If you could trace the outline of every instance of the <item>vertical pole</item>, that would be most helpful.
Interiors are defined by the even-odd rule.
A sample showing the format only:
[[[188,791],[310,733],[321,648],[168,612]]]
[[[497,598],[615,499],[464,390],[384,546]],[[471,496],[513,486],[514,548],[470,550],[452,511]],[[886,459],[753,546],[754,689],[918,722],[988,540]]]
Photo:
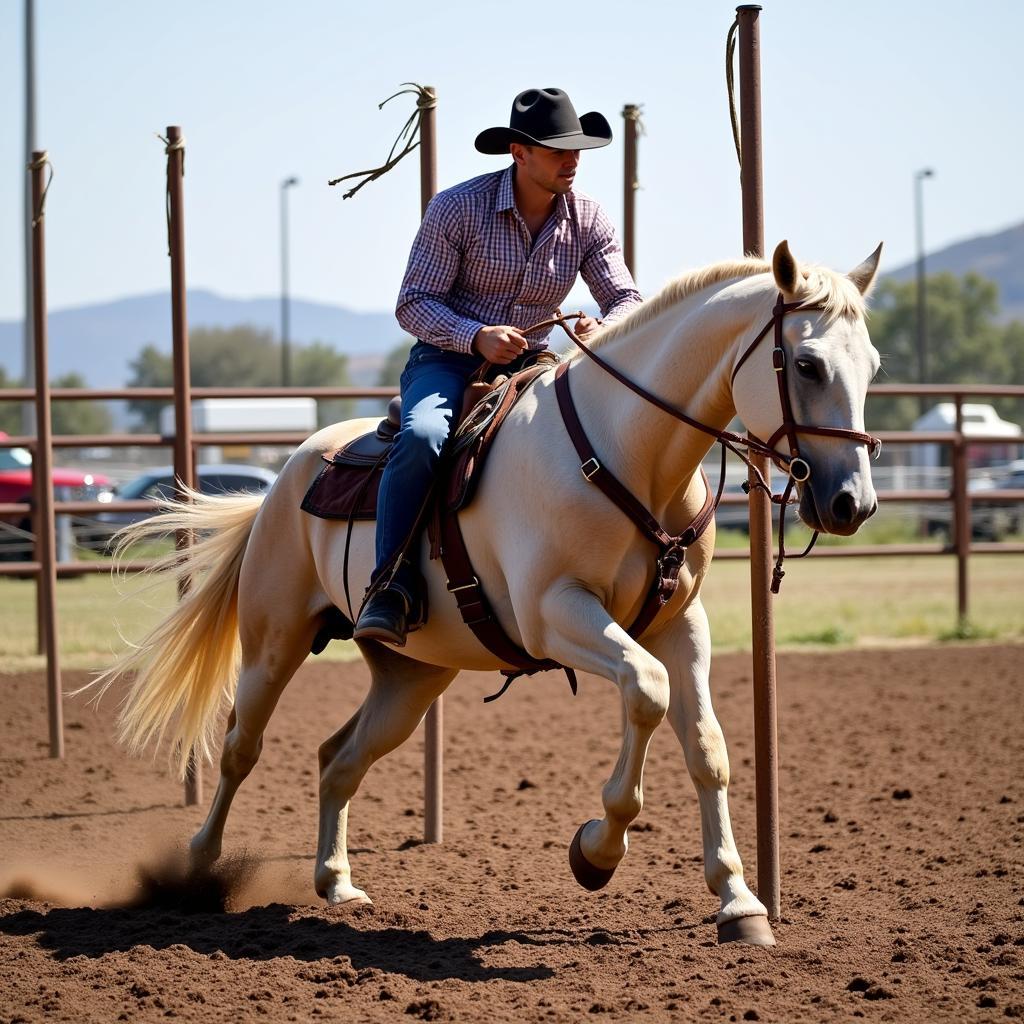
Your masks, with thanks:
[[[288,301],[288,246],[287,201],[288,185],[283,183],[280,190],[281,273],[281,385],[287,388],[291,383],[289,310]]]
[[[46,151],[33,151],[30,165],[32,206],[32,275],[33,289],[32,316],[34,344],[36,446],[33,458],[33,473],[37,503],[36,526],[36,553],[41,565],[37,582],[41,600],[47,660],[47,686],[50,757],[64,758],[64,747],[56,601],[56,566],[50,390],[48,370],[45,265],[44,175],[48,164]]]
[[[638,187],[637,150],[639,106],[634,104],[628,104],[623,107],[622,115],[624,119],[624,182],[623,249],[624,261],[635,281],[636,274],[635,253],[635,198]]]
[[[440,844],[443,840],[443,697],[438,697],[428,710],[425,721],[424,812],[424,842]],[[427,96],[420,101],[420,145],[421,213],[425,214],[427,207],[437,190],[436,131],[436,90],[428,85],[424,90]]]
[[[757,831],[757,889],[772,921],[779,921],[781,910],[779,842],[777,711],[773,608],[769,591],[772,554],[772,517],[770,500],[758,488],[750,487],[750,538]],[[764,256],[759,15],[760,5],[744,5],[737,8],[739,23],[739,57],[742,155],[741,172],[744,252],[751,255]],[[751,460],[768,480],[771,467],[766,458],[756,457]]]
[[[957,566],[957,606],[958,624],[963,625],[968,619],[968,564],[971,540],[971,523],[972,513],[968,489],[968,468],[967,445],[963,430],[963,396],[958,393],[955,397],[955,421],[956,439],[954,443],[952,460],[954,511],[954,544]]]
[[[918,372],[918,383],[927,383],[928,372],[927,357],[927,323],[923,201],[923,180],[934,176],[934,171],[928,167],[916,172],[914,177],[915,195],[915,231],[917,256],[916,261],[916,333]],[[928,396],[921,396],[919,410],[921,415],[925,414],[929,400]]]
[[[23,343],[23,387],[32,388],[36,380],[33,314],[34,295],[32,274],[33,252],[33,226],[34,212],[31,174],[25,174],[23,194],[24,292]],[[31,165],[36,147],[35,30],[34,0],[24,0],[25,89],[24,154],[26,168]],[[36,586],[36,652],[46,654],[46,617],[41,588]],[[34,403],[21,403],[22,433],[27,436],[36,435],[36,415]],[[33,478],[32,499],[36,517],[41,504],[37,485],[39,481]],[[37,531],[38,524],[32,528]]]
[[[174,473],[177,481],[190,487],[195,487],[194,457],[191,423],[191,391],[184,253],[185,249],[183,182],[184,170],[184,138],[180,126],[168,126],[167,131],[167,154],[168,230],[171,271],[172,353],[175,416]],[[203,801],[201,764],[190,758],[186,771],[185,788],[185,805],[190,806]],[[176,544],[179,549],[190,547],[192,537],[187,530],[176,535]],[[180,587],[180,597],[189,590],[187,578]],[[186,500],[185,492],[179,492],[179,499]]]
[[[35,380],[35,359],[33,317],[33,284],[32,280],[33,248],[33,219],[35,215],[32,197],[32,180],[27,176],[24,185],[24,314],[23,357],[24,387],[32,388]],[[33,154],[37,147],[36,136],[35,39],[34,0],[24,0],[25,84],[25,119],[24,154],[26,167],[33,162]],[[36,432],[34,407],[28,403],[22,403],[22,432],[27,436]]]

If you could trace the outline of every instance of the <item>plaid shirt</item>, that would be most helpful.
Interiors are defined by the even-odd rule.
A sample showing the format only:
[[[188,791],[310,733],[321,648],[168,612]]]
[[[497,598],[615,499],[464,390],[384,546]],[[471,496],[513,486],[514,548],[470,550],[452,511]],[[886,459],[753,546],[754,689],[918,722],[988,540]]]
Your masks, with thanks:
[[[471,353],[474,336],[483,326],[506,325],[524,329],[553,316],[581,273],[606,322],[621,318],[642,301],[624,261],[610,220],[597,202],[579,191],[557,196],[554,212],[534,240],[516,207],[513,192],[513,167],[473,179],[436,195],[429,205],[412,249],[395,311],[400,326],[415,337],[449,351]],[[544,348],[551,328],[527,336],[531,348]]]

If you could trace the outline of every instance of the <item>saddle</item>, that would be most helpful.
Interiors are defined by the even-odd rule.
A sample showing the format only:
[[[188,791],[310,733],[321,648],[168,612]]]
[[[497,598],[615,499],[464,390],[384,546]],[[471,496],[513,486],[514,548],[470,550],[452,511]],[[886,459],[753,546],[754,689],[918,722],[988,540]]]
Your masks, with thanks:
[[[486,457],[501,425],[512,408],[538,377],[558,363],[558,356],[541,352],[536,361],[525,369],[487,384],[475,381],[468,385],[462,414],[441,465],[439,483],[432,495],[436,504],[454,512],[468,505],[474,496]],[[401,423],[401,398],[395,397],[389,403],[387,415],[374,430],[361,435],[340,448],[322,455],[324,466],[306,493],[300,506],[303,511],[323,519],[375,520],[380,481]]]

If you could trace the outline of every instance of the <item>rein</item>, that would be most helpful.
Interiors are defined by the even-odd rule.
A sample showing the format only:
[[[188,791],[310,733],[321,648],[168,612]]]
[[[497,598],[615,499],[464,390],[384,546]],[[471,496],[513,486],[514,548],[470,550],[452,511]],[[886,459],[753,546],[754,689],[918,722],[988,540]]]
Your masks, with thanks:
[[[722,464],[719,485],[713,506],[716,511],[724,488],[726,451],[730,451],[744,462],[755,478],[753,484],[745,481],[743,488],[748,494],[751,486],[759,487],[780,509],[778,552],[771,585],[771,593],[778,594],[784,574],[782,566],[786,556],[784,536],[786,507],[794,501],[791,497],[795,485],[810,480],[811,466],[800,454],[798,435],[802,433],[852,440],[867,445],[870,454],[875,457],[881,452],[881,441],[872,435],[850,429],[798,424],[794,418],[788,388],[786,353],[783,344],[783,323],[785,315],[796,310],[821,310],[820,306],[785,301],[780,292],[771,319],[747,347],[735,365],[730,380],[733,384],[739,370],[765,337],[774,329],[772,363],[777,379],[783,422],[766,442],[751,434],[746,436],[712,427],[699,421],[635,383],[586,346],[569,325],[569,321],[582,318],[584,313],[561,314],[527,329],[525,334],[556,325],[561,326],[573,343],[603,370],[646,401],[678,420],[713,437],[722,447]],[[788,475],[787,483],[781,494],[775,494],[761,472],[739,448],[767,457]],[[810,554],[820,531],[814,530],[810,542],[801,554],[792,556],[798,558]],[[784,435],[787,441],[790,455],[778,452],[774,446]]]

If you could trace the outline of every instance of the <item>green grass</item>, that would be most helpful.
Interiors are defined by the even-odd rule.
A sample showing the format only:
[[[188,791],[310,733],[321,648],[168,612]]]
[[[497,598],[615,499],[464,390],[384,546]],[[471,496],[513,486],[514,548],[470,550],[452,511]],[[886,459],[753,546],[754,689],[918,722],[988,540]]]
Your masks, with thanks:
[[[788,563],[781,593],[773,601],[777,645],[796,647],[992,639],[1024,641],[1024,555],[988,555],[970,559],[968,620],[957,622],[955,564],[951,557],[907,557],[851,559],[812,558]],[[126,640],[137,640],[170,609],[176,596],[168,580],[148,580],[144,589],[138,579],[115,581],[105,574],[61,581],[58,585],[58,615],[63,667],[68,668],[98,668],[107,665]],[[748,562],[723,560],[714,563],[703,590],[716,650],[746,649],[750,644],[750,591]],[[31,581],[0,578],[0,672],[42,667],[43,661],[35,652],[35,587]],[[353,644],[332,643],[323,657],[344,661],[356,655]]]

